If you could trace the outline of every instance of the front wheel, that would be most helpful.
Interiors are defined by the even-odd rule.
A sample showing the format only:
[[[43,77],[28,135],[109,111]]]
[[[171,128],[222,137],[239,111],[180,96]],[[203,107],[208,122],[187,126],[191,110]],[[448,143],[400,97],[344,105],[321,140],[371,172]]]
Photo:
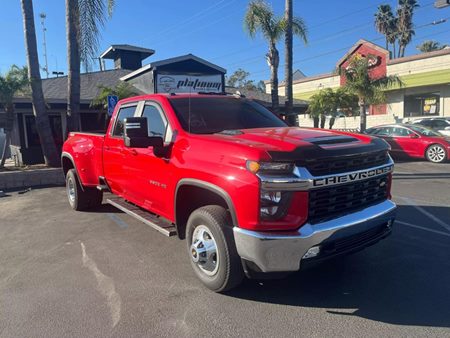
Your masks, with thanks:
[[[427,148],[426,153],[426,159],[431,162],[436,163],[441,163],[445,161],[447,157],[446,151],[444,147],[442,145],[438,144],[433,144]]]
[[[223,292],[231,289],[240,284],[244,276],[242,265],[236,249],[227,211],[223,207],[214,205],[202,207],[194,211],[189,218],[186,229],[186,234],[188,253],[193,268],[195,273],[205,286],[216,292]]]

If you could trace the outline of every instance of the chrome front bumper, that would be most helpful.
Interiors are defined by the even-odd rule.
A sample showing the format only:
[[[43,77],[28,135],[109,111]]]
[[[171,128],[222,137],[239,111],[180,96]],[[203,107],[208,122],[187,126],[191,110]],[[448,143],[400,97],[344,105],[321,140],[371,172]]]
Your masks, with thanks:
[[[385,224],[389,227],[393,222],[395,218],[396,205],[390,199],[364,209],[326,222],[315,224],[305,224],[297,231],[287,233],[285,232],[261,232],[251,231],[235,227],[233,228],[235,241],[238,253],[240,257],[257,265],[262,272],[273,272],[296,271],[300,269],[300,265],[303,257],[311,247],[317,246],[325,242],[342,239],[371,229]]]

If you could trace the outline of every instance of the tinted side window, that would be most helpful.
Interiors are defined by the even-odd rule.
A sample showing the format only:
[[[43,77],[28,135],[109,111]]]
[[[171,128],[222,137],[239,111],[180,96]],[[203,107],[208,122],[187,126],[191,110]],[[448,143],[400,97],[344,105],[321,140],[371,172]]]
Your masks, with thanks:
[[[444,128],[449,126],[450,125],[445,122],[446,121],[440,120],[436,120],[432,121],[433,123],[432,127],[440,128]]]
[[[377,134],[377,135],[384,136],[392,136],[393,132],[393,128],[391,127],[382,127],[384,128],[380,128],[380,130]]]
[[[407,136],[412,133],[410,130],[403,128],[396,127],[394,128],[393,129],[392,136]]]
[[[166,128],[167,124],[163,118],[162,118],[161,114],[158,109],[158,108],[152,105],[146,105],[142,116],[147,118],[147,120],[149,136],[159,136],[164,137],[165,135]]]
[[[122,137],[124,133],[124,120],[129,117],[133,117],[136,109],[136,106],[128,106],[130,107],[125,107],[120,109],[118,113],[118,117],[117,117],[113,133],[113,136],[117,136]]]
[[[433,121],[429,120],[425,120],[417,123],[418,124],[429,127],[430,126],[432,126]]]

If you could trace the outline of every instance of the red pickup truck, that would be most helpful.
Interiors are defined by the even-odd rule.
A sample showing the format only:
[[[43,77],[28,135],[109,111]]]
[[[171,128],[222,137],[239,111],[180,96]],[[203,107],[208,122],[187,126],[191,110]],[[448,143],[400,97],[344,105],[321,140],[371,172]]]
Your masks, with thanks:
[[[196,275],[210,289],[219,292],[235,287],[245,277],[258,277],[299,270],[303,264],[362,249],[389,235],[394,221],[396,205],[390,200],[393,162],[388,153],[389,147],[383,140],[369,136],[305,128],[289,127],[276,116],[254,101],[239,96],[206,94],[146,95],[119,101],[105,134],[71,133],[63,147],[62,164],[66,179],[68,200],[73,209],[80,210],[97,207],[102,203],[104,191],[106,201],[168,236],[175,235],[187,241],[187,252]]]

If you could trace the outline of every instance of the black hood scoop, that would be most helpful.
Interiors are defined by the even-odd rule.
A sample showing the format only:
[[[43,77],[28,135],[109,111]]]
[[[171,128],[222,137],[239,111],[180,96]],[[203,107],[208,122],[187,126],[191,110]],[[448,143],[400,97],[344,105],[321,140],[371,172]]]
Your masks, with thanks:
[[[304,141],[317,145],[332,145],[346,143],[356,142],[360,141],[357,138],[349,136],[324,136],[320,137],[316,137],[312,138],[304,139]]]

